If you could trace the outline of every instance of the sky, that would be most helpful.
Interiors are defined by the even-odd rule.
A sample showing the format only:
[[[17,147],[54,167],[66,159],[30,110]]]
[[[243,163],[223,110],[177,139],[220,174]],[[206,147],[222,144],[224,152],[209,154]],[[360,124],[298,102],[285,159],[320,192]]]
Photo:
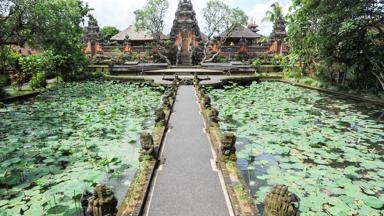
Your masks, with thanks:
[[[125,29],[134,23],[135,18],[134,11],[142,8],[145,4],[147,0],[83,0],[88,3],[90,7],[94,9],[90,14],[93,14],[98,21],[100,26],[114,26],[121,30]],[[224,0],[224,2],[232,7],[237,7],[245,11],[247,15],[255,20],[257,25],[259,25],[260,33],[264,35],[269,35],[272,30],[272,23],[265,22],[261,22],[266,12],[269,8],[271,4],[277,1],[284,7],[284,12],[287,13],[288,9],[291,4],[291,0]],[[167,34],[170,32],[179,0],[168,0],[170,5],[165,18],[165,26],[164,33]],[[193,4],[201,31],[204,32],[205,24],[202,14],[202,11],[208,0],[192,0]]]

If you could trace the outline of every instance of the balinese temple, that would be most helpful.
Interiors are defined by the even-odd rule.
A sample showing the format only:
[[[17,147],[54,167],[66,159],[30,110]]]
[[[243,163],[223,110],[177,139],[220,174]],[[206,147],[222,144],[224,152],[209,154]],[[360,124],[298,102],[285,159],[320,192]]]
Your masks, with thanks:
[[[84,34],[84,42],[86,45],[84,52],[89,55],[93,56],[100,53],[103,53],[103,37],[101,33],[96,19],[91,15],[89,15],[88,25],[85,29]]]
[[[284,54],[288,53],[288,48],[285,43],[284,40],[287,35],[286,30],[286,24],[285,20],[281,17],[274,23],[273,28],[273,30],[270,36],[270,40],[272,44],[268,52],[269,53],[280,54]]]
[[[244,40],[245,39],[248,45],[253,45],[258,43],[263,36],[257,32],[259,31],[258,26],[256,23],[251,21],[251,23],[247,26],[249,27],[241,26],[237,26],[230,34],[227,38],[224,45],[239,45],[240,41]],[[227,33],[223,33],[223,34],[219,36],[219,38],[225,34]]]
[[[112,43],[114,41],[118,42],[118,44],[123,44],[126,40],[128,37],[132,46],[142,46],[148,44],[150,44],[155,41],[154,37],[145,31],[139,30],[139,31],[135,29],[136,28],[132,25],[127,28],[112,37],[111,38]],[[170,38],[164,35],[165,34],[161,34],[160,39],[163,40],[169,39]]]
[[[175,14],[175,19],[171,30],[170,37],[178,51],[177,52],[177,60],[176,64],[181,65],[192,65],[192,60],[193,50],[198,46],[200,41],[204,40],[204,35],[200,31],[193,6],[191,0],[179,0],[178,8]]]

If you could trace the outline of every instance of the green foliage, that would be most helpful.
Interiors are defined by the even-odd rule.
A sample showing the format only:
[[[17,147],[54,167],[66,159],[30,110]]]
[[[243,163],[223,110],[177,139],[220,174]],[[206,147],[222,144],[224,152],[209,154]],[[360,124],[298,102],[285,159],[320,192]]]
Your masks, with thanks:
[[[43,72],[37,72],[37,73],[33,75],[29,83],[31,88],[34,90],[40,88],[45,88],[47,86],[47,82],[45,73]]]
[[[3,98],[5,98],[7,95],[4,89],[5,85],[6,87],[5,83],[6,83],[4,79],[1,78],[1,75],[0,78],[0,99]]]
[[[106,26],[101,28],[101,32],[103,36],[103,38],[105,43],[109,44],[111,37],[113,37],[115,35],[119,33],[119,31],[116,27],[112,26]]]
[[[267,11],[266,10],[265,16],[262,21],[265,22],[270,22],[274,23],[279,20],[279,19],[284,17],[283,12],[283,7],[278,3],[280,2],[274,2],[270,7],[271,9]]]
[[[169,7],[169,3],[168,0],[149,0],[146,4],[143,9],[138,10],[134,12],[136,17],[135,20],[135,28],[139,30],[143,30],[148,32],[153,35],[156,34],[158,35],[156,36],[161,36],[158,34],[162,34],[165,25],[164,18],[167,11]],[[157,40],[161,38],[157,37]]]
[[[377,0],[368,1],[360,0],[354,1],[342,0],[335,4],[332,0],[320,1],[311,0],[307,1],[295,0],[292,6],[293,13],[290,16],[289,23],[288,40],[292,53],[298,56],[298,60],[305,71],[311,71],[316,70],[315,65],[324,64],[329,69],[324,76],[332,77],[331,82],[337,77],[343,77],[337,81],[345,83],[354,88],[370,88],[380,82],[384,90],[384,71],[375,69],[382,67],[375,67],[375,65],[379,65],[384,57],[382,50],[384,50],[384,44],[379,41],[384,41],[384,36],[382,29],[382,22],[380,22],[384,16],[384,5]],[[332,70],[333,64],[340,64],[345,66],[342,75]]]
[[[161,41],[162,45],[161,43],[162,46],[168,48],[166,47],[170,47],[175,43],[171,40],[163,40]]]
[[[256,60],[252,60],[252,64],[254,67],[258,67],[262,65],[262,61],[259,59],[254,59]]]
[[[4,12],[0,15],[5,16],[5,19],[0,19],[0,24],[2,27],[0,30],[0,47],[10,44],[15,44],[23,46],[27,41],[30,46],[38,48],[40,50],[51,50],[56,55],[61,56],[61,63],[57,69],[58,73],[66,79],[76,78],[77,74],[83,71],[83,68],[86,63],[86,59],[82,51],[83,41],[82,35],[84,30],[81,26],[84,16],[88,13],[89,9],[81,0],[56,0],[52,1],[40,0],[5,0],[0,3],[5,9],[5,11],[11,11],[11,13]]]
[[[249,17],[248,17],[244,11],[238,8],[231,8],[230,11],[230,15],[229,20],[230,18],[230,23],[235,26],[240,26],[248,24]]]
[[[283,56],[279,55],[275,55],[271,60],[271,64],[274,65],[281,65],[283,62]]]
[[[8,85],[12,84],[11,83],[10,76],[7,74],[0,74],[0,83],[5,86]]]
[[[221,0],[209,0],[206,6],[203,10],[203,16],[206,23],[206,32],[209,39],[215,35],[219,35],[225,32],[229,35],[234,29],[236,27],[240,25],[246,25],[248,21],[248,17],[245,12],[237,8],[231,8],[225,3]]]
[[[223,63],[227,62],[227,58],[223,56],[219,55],[215,57],[214,62],[219,63]]]
[[[35,99],[24,104],[7,105],[0,109],[0,177],[0,203],[1,209],[9,215],[20,215],[20,209],[26,211],[23,215],[58,215],[76,215],[81,210],[79,202],[81,194],[86,190],[90,190],[93,183],[107,182],[114,185],[125,185],[125,181],[130,181],[138,167],[139,133],[143,130],[152,130],[153,109],[161,102],[162,87],[152,87],[141,85],[106,82],[88,82],[86,83],[66,83],[50,91],[44,92]]]
[[[25,73],[27,77],[31,77],[35,75],[40,72],[44,73],[45,74],[50,77],[58,76],[57,75],[57,71],[59,66],[61,65],[62,57],[54,54],[52,50],[48,50],[37,54],[23,57],[20,57],[19,62],[21,64],[21,68],[24,73]]]
[[[290,78],[298,78],[302,77],[301,71],[295,68],[291,69],[290,69],[284,72],[285,77]]]
[[[235,85],[209,91],[213,106],[220,111],[220,128],[225,131],[234,132],[238,138],[236,146],[239,167],[242,171],[242,175],[257,187],[251,186],[255,191],[256,203],[260,205],[273,184],[284,184],[289,186],[291,192],[299,196],[301,215],[381,215],[384,203],[384,174],[384,164],[382,150],[384,143],[384,125],[375,117],[381,115],[380,109],[353,102],[331,97],[318,92],[297,87],[288,84],[272,82],[254,83],[247,87]]]

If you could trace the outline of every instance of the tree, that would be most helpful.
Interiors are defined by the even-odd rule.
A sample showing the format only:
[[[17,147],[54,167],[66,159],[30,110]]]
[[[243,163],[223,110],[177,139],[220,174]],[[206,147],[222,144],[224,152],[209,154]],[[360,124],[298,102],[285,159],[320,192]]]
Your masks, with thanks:
[[[274,23],[279,20],[279,19],[284,18],[283,11],[283,7],[278,3],[280,2],[275,2],[270,6],[270,10],[266,11],[265,16],[262,21],[265,22],[270,22]]]
[[[119,33],[119,29],[115,28],[117,27],[111,26],[106,26],[101,28],[101,32],[103,36],[104,42],[109,43],[110,39],[115,35]]]
[[[171,64],[170,60],[161,52],[162,48],[160,44],[160,40],[164,29],[165,23],[164,18],[167,11],[169,7],[169,2],[166,0],[148,0],[147,4],[145,5],[143,9],[138,10],[134,12],[136,17],[134,26],[138,30],[143,30],[149,33],[154,37],[156,44],[156,51],[160,58],[165,60],[169,64]]]
[[[315,63],[327,67],[320,75],[335,79],[354,88],[371,88],[379,83],[384,90],[383,73],[382,68],[384,44],[383,24],[384,10],[382,1],[378,0],[358,0],[354,1],[344,0],[339,0],[336,5],[333,0],[325,0],[321,1],[313,0],[295,0],[292,7],[294,12],[290,15],[289,24],[288,39],[292,52],[299,55],[306,65],[311,65]],[[339,71],[334,70],[336,65]]]
[[[205,43],[204,56],[202,63],[206,61],[212,61],[221,51],[221,46],[233,32],[238,26],[247,24],[248,18],[244,11],[238,8],[231,8],[226,4],[220,0],[209,0],[206,6],[203,10],[203,16],[206,23],[206,27],[205,29],[209,40]],[[207,60],[209,52],[208,49],[208,45],[214,36],[219,36],[219,51]]]
[[[33,47],[43,50],[50,50],[61,57],[62,61],[58,68],[60,74],[65,78],[73,77],[84,65],[86,59],[82,52],[82,39],[83,29],[81,26],[84,16],[88,13],[89,9],[87,5],[83,5],[82,0],[54,0],[50,1],[42,0],[5,0],[0,3],[1,12],[0,17],[0,47],[7,45],[18,45],[22,46],[26,43]]]
[[[135,28],[139,30],[143,30],[148,32],[155,37],[156,40],[160,40],[159,36],[163,32],[165,24],[164,18],[165,14],[169,7],[169,2],[166,0],[149,0],[143,9],[138,10],[134,12],[136,17],[135,22]]]
[[[291,46],[290,55],[291,59],[297,60],[304,73],[310,69],[312,65],[316,65],[319,60],[319,56],[318,43],[316,35],[319,27],[319,23],[318,22],[319,18],[317,13],[314,13],[313,8],[316,7],[314,1],[309,1],[305,4],[301,4],[301,1],[293,1],[292,8],[301,8],[292,14],[288,16],[288,25],[289,25],[287,38],[287,42],[290,48]]]
[[[32,30],[34,26],[34,21],[33,13],[31,13],[32,9],[30,8],[34,4],[35,0],[2,0],[0,3],[0,46],[2,47],[6,45],[22,45],[32,36],[34,32]]]

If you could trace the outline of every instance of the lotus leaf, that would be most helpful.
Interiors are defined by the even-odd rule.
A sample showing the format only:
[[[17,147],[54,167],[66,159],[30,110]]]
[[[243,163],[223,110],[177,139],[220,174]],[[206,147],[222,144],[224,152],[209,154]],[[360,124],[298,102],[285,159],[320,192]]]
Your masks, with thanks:
[[[65,83],[55,89],[44,92],[32,101],[16,104],[10,104],[0,110],[0,185],[7,189],[1,191],[0,200],[8,201],[1,204],[2,213],[10,215],[19,215],[22,208],[26,215],[73,215],[80,210],[79,196],[86,190],[90,190],[93,183],[101,182],[110,183],[126,190],[125,182],[130,182],[133,175],[138,166],[139,133],[144,130],[148,130],[154,119],[150,118],[155,107],[159,106],[164,88],[144,85],[128,84],[101,81],[77,83]],[[116,181],[110,174],[111,170],[115,171],[114,176],[119,176]],[[30,196],[27,200],[23,200],[23,196]]]
[[[238,167],[243,168],[256,167],[255,171],[241,172],[245,178],[256,182],[257,187],[250,186],[260,208],[266,192],[272,184],[285,184],[301,198],[301,215],[379,215],[383,213],[383,209],[378,207],[383,204],[384,184],[384,148],[384,123],[376,121],[378,117],[383,114],[383,110],[378,107],[334,97],[315,91],[309,90],[283,83],[273,82],[254,83],[248,86],[229,85],[222,89],[210,88],[208,92],[212,99],[212,105],[219,110],[220,126],[222,130],[234,132],[238,138],[237,146],[239,162],[243,159],[249,163]],[[264,164],[265,158],[274,158],[277,163]],[[258,157],[263,154],[263,158]]]

